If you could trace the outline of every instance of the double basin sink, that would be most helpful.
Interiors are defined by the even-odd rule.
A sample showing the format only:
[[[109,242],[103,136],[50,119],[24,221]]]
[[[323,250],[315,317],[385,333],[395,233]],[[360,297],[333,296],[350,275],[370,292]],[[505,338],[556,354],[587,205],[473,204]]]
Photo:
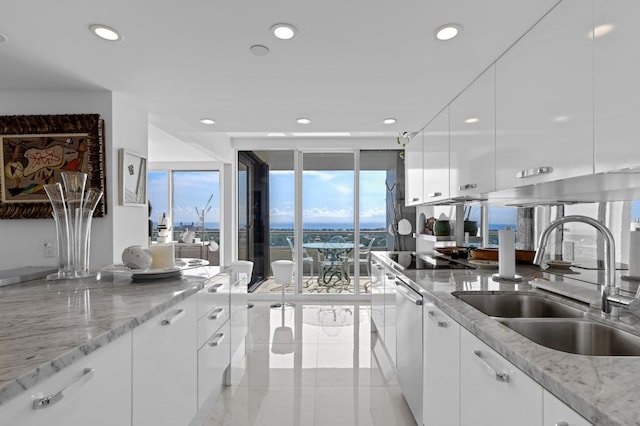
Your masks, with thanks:
[[[594,356],[640,356],[640,337],[617,328],[596,322],[585,318],[585,310],[536,294],[494,293],[477,292],[453,292],[454,296],[536,343],[549,348],[574,354]]]

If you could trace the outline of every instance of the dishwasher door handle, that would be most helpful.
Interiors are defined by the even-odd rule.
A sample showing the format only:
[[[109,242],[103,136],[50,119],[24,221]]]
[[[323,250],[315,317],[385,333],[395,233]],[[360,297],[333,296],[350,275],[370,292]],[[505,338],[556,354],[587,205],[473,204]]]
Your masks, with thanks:
[[[419,306],[423,305],[422,297],[419,297],[412,294],[413,290],[410,289],[401,281],[397,279],[395,280],[396,290],[414,304]]]

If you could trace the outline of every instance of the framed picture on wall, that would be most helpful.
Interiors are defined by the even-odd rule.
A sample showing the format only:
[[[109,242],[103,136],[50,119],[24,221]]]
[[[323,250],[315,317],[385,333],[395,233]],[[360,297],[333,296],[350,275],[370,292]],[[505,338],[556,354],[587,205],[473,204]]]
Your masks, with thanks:
[[[124,149],[120,149],[119,154],[120,184],[120,204],[127,206],[146,206],[147,202],[147,175],[146,158],[129,150]]]
[[[0,175],[0,219],[51,218],[52,210],[51,204],[44,190],[44,185],[58,182],[62,183],[60,172],[77,171],[88,174],[86,187],[99,189],[106,193],[105,153],[104,140],[104,122],[99,114],[73,114],[64,115],[0,116],[0,161],[2,168]],[[103,197],[94,211],[94,216],[104,216],[107,212],[106,197]]]

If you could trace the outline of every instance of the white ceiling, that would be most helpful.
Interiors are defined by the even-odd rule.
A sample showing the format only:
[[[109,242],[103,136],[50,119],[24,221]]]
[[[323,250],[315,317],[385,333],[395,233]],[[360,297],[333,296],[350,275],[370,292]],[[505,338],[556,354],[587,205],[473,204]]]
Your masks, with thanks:
[[[559,0],[267,0],[52,0],[2,0],[0,7],[0,31],[8,40],[0,45],[0,90],[30,90],[105,89],[127,95],[149,111],[152,124],[183,140],[202,139],[208,132],[221,132],[234,136],[263,135],[267,132],[347,132],[395,136],[401,130],[418,130]],[[88,31],[89,24],[103,23],[119,30],[125,39],[117,43],[100,40]],[[463,25],[462,35],[450,42],[437,42],[432,35],[435,28],[450,21]],[[284,21],[299,28],[299,37],[289,41],[276,40],[269,32],[271,25]],[[248,48],[257,43],[270,48],[268,56],[254,56]],[[204,126],[198,122],[204,116],[217,120],[214,126]],[[294,121],[299,117],[309,117],[313,123],[301,126]],[[388,116],[399,119],[395,125],[384,125],[381,121]]]

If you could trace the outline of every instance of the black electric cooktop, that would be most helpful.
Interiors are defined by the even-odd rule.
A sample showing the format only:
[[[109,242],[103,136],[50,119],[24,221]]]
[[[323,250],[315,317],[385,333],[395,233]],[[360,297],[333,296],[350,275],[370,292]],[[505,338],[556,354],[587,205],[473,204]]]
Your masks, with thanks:
[[[418,270],[423,269],[427,270],[440,269],[474,269],[469,266],[444,258],[437,256],[432,256],[424,254],[418,254],[411,252],[388,253],[388,258],[403,270]]]

